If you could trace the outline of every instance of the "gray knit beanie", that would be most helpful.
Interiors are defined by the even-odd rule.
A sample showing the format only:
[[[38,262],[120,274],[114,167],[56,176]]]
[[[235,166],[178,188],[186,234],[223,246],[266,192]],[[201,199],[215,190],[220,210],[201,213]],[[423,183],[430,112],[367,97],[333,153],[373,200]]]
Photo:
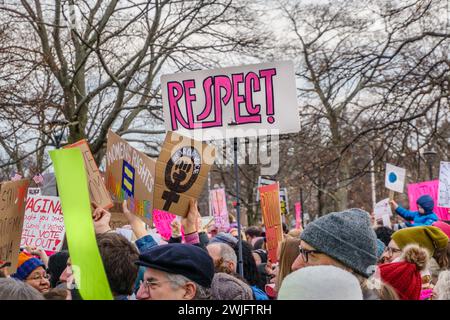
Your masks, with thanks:
[[[225,273],[215,273],[211,286],[212,296],[213,300],[253,300],[253,292],[250,286],[233,276]]]
[[[360,209],[349,209],[341,212],[334,212],[321,217],[306,226],[300,237],[304,241],[316,249],[331,257],[360,274],[366,277],[370,277],[371,266],[376,265],[377,261],[376,253],[377,249],[376,234],[372,228],[369,217],[369,213]]]

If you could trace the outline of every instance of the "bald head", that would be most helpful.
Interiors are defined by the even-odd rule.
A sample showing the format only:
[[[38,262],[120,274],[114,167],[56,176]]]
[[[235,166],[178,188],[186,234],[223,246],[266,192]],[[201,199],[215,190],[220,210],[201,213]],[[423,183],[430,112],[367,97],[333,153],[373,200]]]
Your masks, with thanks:
[[[227,271],[230,273],[236,272],[237,261],[237,257],[235,252],[231,246],[223,243],[212,243],[207,246],[208,254],[213,258],[216,270]],[[223,270],[224,267],[228,270]]]

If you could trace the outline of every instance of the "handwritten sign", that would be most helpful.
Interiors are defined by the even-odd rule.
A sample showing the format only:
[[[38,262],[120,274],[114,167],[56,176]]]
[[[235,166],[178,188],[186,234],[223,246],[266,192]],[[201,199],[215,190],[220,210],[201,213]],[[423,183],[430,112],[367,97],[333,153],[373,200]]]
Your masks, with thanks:
[[[167,212],[160,210],[154,210],[153,213],[153,222],[161,237],[166,240],[170,239],[172,232],[170,224],[176,217],[176,215],[171,214]]]
[[[125,199],[129,199],[129,208],[131,212],[144,220],[148,225],[152,225],[151,219],[153,195],[155,178],[155,161],[134,148],[116,134],[110,130],[108,133],[106,159],[106,187],[112,195],[114,201],[121,202]]]
[[[285,61],[210,70],[189,72],[162,76],[161,81],[165,125],[167,131],[177,131],[181,134],[195,138],[194,131],[202,129],[202,141],[208,140],[263,135],[267,135],[268,130],[275,129],[280,133],[298,132],[300,127],[293,62]]]
[[[277,253],[277,249],[282,239],[283,235],[281,213],[279,197],[279,183],[277,183],[265,186],[259,187],[261,198],[262,215],[266,232],[266,246],[268,253],[268,258],[272,263],[276,263],[278,260]]]
[[[93,202],[99,207],[107,209],[111,208],[113,204],[111,197],[106,187],[97,165],[89,147],[88,142],[84,139],[65,147],[66,148],[79,148],[81,151],[83,156],[88,182],[89,191],[90,199]]]
[[[166,211],[181,216],[186,216],[188,212],[190,199],[196,199],[200,196],[202,189],[205,184],[209,170],[215,159],[215,147],[177,134],[173,132],[168,132],[165,139],[161,152],[156,164],[156,178],[154,196],[154,209]]]
[[[62,247],[65,232],[64,223],[64,219],[59,198],[58,197],[40,196],[29,196],[27,199],[21,242],[21,247],[29,246],[48,251],[60,251]]]
[[[0,186],[0,260],[11,262],[11,266],[7,268],[10,275],[16,271],[20,246],[20,241],[24,219],[25,205],[27,191],[30,181],[28,180],[19,180],[15,181],[4,182]]]
[[[222,189],[218,189],[210,190],[211,200],[215,224],[219,230],[219,232],[222,231],[227,232],[230,227],[229,218],[227,209],[226,196],[225,191],[222,187]]]
[[[389,198],[386,198],[376,203],[375,207],[374,208],[374,212],[376,219],[381,219],[384,215],[391,216],[392,216],[392,213],[391,208],[389,202]]]
[[[153,222],[161,237],[166,240],[166,241],[170,239],[172,234],[171,224],[173,220],[177,218],[177,216],[168,212],[167,212],[160,210],[154,210],[153,213]],[[184,239],[184,231],[182,226],[180,225],[182,238],[183,237]]]
[[[438,206],[441,207],[446,208],[450,208],[450,162],[446,162],[442,161],[440,164],[439,184],[438,199]]]

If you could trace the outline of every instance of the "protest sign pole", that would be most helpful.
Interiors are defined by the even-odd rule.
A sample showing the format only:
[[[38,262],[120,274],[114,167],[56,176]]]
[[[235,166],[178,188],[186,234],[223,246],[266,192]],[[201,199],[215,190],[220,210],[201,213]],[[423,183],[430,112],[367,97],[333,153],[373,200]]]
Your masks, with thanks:
[[[389,201],[395,200],[394,199],[395,195],[395,191],[391,190],[389,192]],[[395,219],[396,217],[396,210],[393,210],[393,215]]]
[[[301,225],[303,229],[304,227],[304,217],[303,210],[304,212],[303,197],[303,191],[301,187],[300,188],[300,197],[301,213],[300,211],[301,217]]]
[[[238,142],[236,136],[234,139],[234,166],[236,185],[236,212],[237,216],[238,234],[238,259],[239,273],[242,277],[243,275],[243,267],[242,248],[241,227],[240,204],[239,197],[240,199],[240,184],[239,180],[238,161],[238,147],[237,149]]]
[[[209,216],[211,216],[213,215],[212,212],[211,193],[211,181],[210,172],[208,172],[208,204]]]

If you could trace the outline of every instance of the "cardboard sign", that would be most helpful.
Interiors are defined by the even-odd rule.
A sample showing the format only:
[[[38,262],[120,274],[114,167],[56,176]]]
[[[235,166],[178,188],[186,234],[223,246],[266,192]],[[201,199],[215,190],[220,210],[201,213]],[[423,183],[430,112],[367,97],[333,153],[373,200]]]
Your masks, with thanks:
[[[288,201],[288,197],[287,188],[283,188],[281,189],[280,190],[280,201],[281,213],[284,217],[285,216],[289,213],[289,209],[288,205],[289,205]]]
[[[261,196],[261,202],[262,214],[266,232],[266,246],[268,253],[268,258],[272,263],[276,263],[278,260],[277,253],[277,249],[283,238],[283,234],[280,203],[279,198],[279,182],[271,185],[259,187],[259,189]]]
[[[381,219],[384,215],[391,216],[392,216],[392,211],[389,202],[389,198],[387,198],[380,201],[375,205],[374,210],[375,218],[377,219]]]
[[[88,182],[89,191],[90,199],[93,202],[99,207],[107,209],[111,208],[113,204],[111,197],[106,187],[97,165],[92,154],[87,141],[84,139],[65,147],[66,148],[79,148],[81,151],[83,156]]]
[[[21,247],[29,246],[48,251],[60,251],[62,247],[65,233],[64,219],[59,198],[57,197],[39,196],[29,196],[27,199],[21,242]]]
[[[131,212],[144,220],[148,225],[152,225],[151,219],[153,195],[155,178],[155,161],[147,156],[143,153],[135,149],[109,129],[107,141],[106,166],[106,186],[116,202],[123,202],[124,199],[129,199],[129,208]]]
[[[446,162],[442,161],[440,164],[439,184],[438,197],[438,206],[441,207],[446,208],[450,208],[450,162]]]
[[[447,208],[443,208],[436,206],[438,197],[439,181],[437,180],[431,180],[433,181],[428,181],[412,184],[408,184],[408,192],[409,206],[409,210],[416,211],[418,210],[417,204],[416,202],[420,196],[427,194],[431,196],[434,200],[435,206],[433,210],[436,214],[440,220],[450,220],[450,215]]]
[[[300,123],[297,100],[296,85],[293,61],[284,61],[211,70],[189,72],[162,76],[161,81],[165,126],[167,131],[175,131],[195,139],[194,131],[201,130],[202,140],[210,140],[263,135],[267,135],[269,129],[277,130],[279,134],[296,132],[300,131]]]
[[[223,189],[218,189],[210,190],[212,209],[216,227],[218,228],[219,232],[222,231],[227,232],[230,227],[229,218],[227,208],[225,189],[221,188]]]
[[[260,200],[259,187],[261,186],[270,185],[276,183],[276,181],[274,180],[266,179],[259,176],[258,179],[258,187],[257,191],[256,200],[258,203]]]
[[[301,224],[301,204],[300,202],[296,202],[295,205],[295,218],[296,223],[295,228],[298,229],[300,228]]]
[[[17,268],[18,258],[23,224],[24,220],[25,204],[27,193],[27,189],[30,181],[25,179],[23,180],[3,182],[0,186],[0,260],[11,262],[11,266],[7,268],[10,274],[15,272]]]
[[[405,181],[406,171],[404,168],[398,167],[387,163],[386,165],[385,186],[386,188],[399,193],[403,193]]]
[[[189,208],[189,200],[198,198],[207,179],[208,173],[215,158],[215,147],[177,134],[173,132],[168,132],[165,139],[161,152],[156,164],[156,178],[154,196],[154,209],[166,211],[181,216],[186,216]]]

